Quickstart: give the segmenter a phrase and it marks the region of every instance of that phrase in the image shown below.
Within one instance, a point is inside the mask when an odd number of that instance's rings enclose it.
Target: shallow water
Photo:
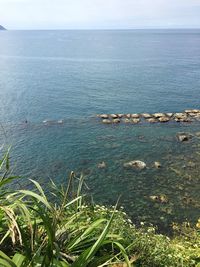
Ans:
[[[200,141],[199,137],[200,123],[185,125],[171,123],[152,125],[148,124],[134,125],[102,125],[95,118],[90,120],[74,121],[65,122],[61,125],[26,124],[22,125],[6,126],[13,139],[12,160],[15,164],[15,173],[22,173],[27,178],[31,177],[45,184],[49,177],[60,182],[64,182],[72,169],[78,174],[85,174],[85,181],[89,188],[88,193],[92,195],[95,201],[104,204],[114,204],[121,195],[120,205],[123,205],[135,222],[145,221],[160,225],[166,229],[172,221],[180,222],[186,219],[196,221],[199,215],[200,203],[199,191],[200,187],[200,169],[199,165],[200,155]],[[124,168],[123,164],[129,161],[138,159],[144,161],[147,165],[146,169],[140,171]],[[181,143],[177,141],[176,134],[181,131],[193,133],[193,137],[190,141]],[[167,195],[167,204],[151,200],[151,196]],[[154,161],[159,161],[163,166],[159,169],[155,169]],[[106,163],[106,167],[102,169],[97,167],[102,160]]]
[[[129,124],[111,125],[102,125],[95,115],[99,113],[173,112],[177,112],[190,108],[199,108],[200,74],[200,31],[196,30],[180,31],[18,31],[4,32],[0,34],[0,121],[2,125],[0,135],[1,143],[12,144],[11,158],[15,173],[23,175],[25,185],[28,178],[32,177],[44,183],[50,178],[62,183],[73,169],[77,174],[83,173],[95,201],[113,205],[121,194],[121,203],[135,222],[143,220],[161,225],[164,229],[173,221],[180,221],[188,219],[194,221],[199,217],[199,206],[200,172],[199,168],[200,150],[199,141],[200,123],[182,124],[176,123],[127,125]],[[144,170],[140,171],[124,169],[123,163],[137,159],[145,161],[148,167]],[[177,132],[189,132],[195,135],[189,142],[179,143],[176,139]],[[150,196],[165,194],[168,202],[151,201]],[[106,169],[99,169],[98,164],[104,160],[106,164]],[[162,167],[157,170],[154,166],[154,161],[161,162]],[[41,122],[47,119],[54,121],[47,125]],[[63,125],[55,121],[64,119]]]

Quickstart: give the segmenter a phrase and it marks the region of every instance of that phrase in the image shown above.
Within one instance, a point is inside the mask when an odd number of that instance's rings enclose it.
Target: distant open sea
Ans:
[[[51,178],[59,183],[63,182],[72,170],[78,174],[82,173],[86,176],[85,180],[95,201],[105,204],[114,204],[121,194],[121,202],[134,222],[145,221],[166,227],[173,221],[191,220],[195,222],[200,215],[200,139],[196,137],[184,144],[176,141],[177,132],[187,131],[193,134],[200,132],[200,123],[184,124],[173,124],[103,125],[97,120],[96,114],[105,113],[179,112],[189,108],[200,108],[200,30],[94,30],[86,31],[61,30],[59,31],[0,31],[0,145],[12,145],[11,156],[14,174],[22,175],[21,183],[27,184],[27,178],[34,178],[44,184]],[[141,171],[127,170],[122,167],[125,162],[136,159],[146,161],[147,168]],[[164,204],[152,201],[150,197],[161,194],[167,196],[168,202]],[[160,161],[163,167],[157,170],[153,166],[154,161]],[[105,169],[99,169],[97,164],[103,161],[107,164]],[[43,123],[45,119],[53,122],[47,125]],[[58,124],[57,120],[63,120],[64,124]]]

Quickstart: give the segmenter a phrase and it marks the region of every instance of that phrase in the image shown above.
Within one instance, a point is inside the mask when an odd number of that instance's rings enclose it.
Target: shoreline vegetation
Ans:
[[[21,185],[19,190],[13,188],[12,182],[19,178],[12,175],[10,170],[9,155],[9,150],[0,161],[0,266],[11,267],[52,267],[56,266],[65,267],[101,267],[105,266],[114,267],[151,267],[187,267],[200,266],[200,220],[193,225],[187,222],[180,225],[172,223],[173,235],[169,237],[164,235],[158,234],[155,226],[148,225],[144,222],[140,222],[140,227],[136,227],[120,205],[118,200],[116,206],[108,207],[98,205],[93,203],[87,195],[83,193],[85,184],[83,175],[78,178],[72,171],[70,176],[66,181],[66,185],[57,186],[52,180],[49,187],[42,188],[40,184],[34,180],[30,180],[33,186],[31,190],[25,189]]]

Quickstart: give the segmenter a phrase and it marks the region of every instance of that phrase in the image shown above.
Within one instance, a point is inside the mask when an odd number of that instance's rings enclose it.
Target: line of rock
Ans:
[[[154,114],[146,113],[125,114],[101,114],[97,115],[101,120],[103,124],[113,124],[111,123],[117,124],[121,122],[137,124],[141,122],[158,123],[164,123],[172,121],[179,122],[185,122],[200,121],[200,110],[196,109],[189,109],[179,113],[152,113]]]

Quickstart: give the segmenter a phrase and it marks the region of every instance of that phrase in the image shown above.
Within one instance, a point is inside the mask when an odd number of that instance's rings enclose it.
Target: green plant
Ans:
[[[155,227],[141,223],[141,227],[136,227],[128,217],[122,208],[101,206],[92,204],[86,200],[85,195],[81,193],[84,182],[83,175],[78,179],[72,171],[66,185],[57,186],[52,180],[48,192],[45,192],[41,185],[36,181],[32,180],[32,190],[23,189],[19,190],[14,190],[10,184],[15,177],[9,177],[9,153],[7,152],[0,161],[0,267],[52,267],[56,266],[61,267],[134,267],[144,267],[148,266],[155,267],[197,267],[200,263],[200,243],[199,220],[195,227],[187,223],[180,225],[173,224],[175,232],[174,238],[170,238],[164,235],[157,234]]]
[[[17,253],[12,257],[12,259],[5,254],[1,251],[0,252],[0,266],[11,267],[22,267],[26,265],[24,265],[25,261],[25,257],[21,254]]]
[[[10,250],[11,246],[13,252],[19,250],[25,257],[26,266],[36,266],[38,263],[41,266],[53,266],[55,261],[74,266],[87,266],[97,261],[96,255],[103,253],[100,263],[104,263],[104,260],[112,259],[116,252],[124,257],[129,267],[130,266],[128,257],[122,244],[120,244],[122,237],[110,233],[110,227],[114,219],[116,209],[105,218],[94,218],[88,222],[88,214],[85,208],[84,197],[81,193],[83,182],[83,177],[77,178],[72,172],[65,189],[63,185],[60,189],[52,181],[52,194],[57,197],[56,203],[51,201],[50,194],[46,194],[38,182],[31,180],[34,186],[32,190],[19,190],[5,195],[7,200],[0,207],[0,211],[2,218],[0,246],[4,247],[4,251],[11,255]],[[79,180],[76,196],[72,197],[75,194],[70,191],[76,179]],[[8,153],[3,161],[7,163]]]

